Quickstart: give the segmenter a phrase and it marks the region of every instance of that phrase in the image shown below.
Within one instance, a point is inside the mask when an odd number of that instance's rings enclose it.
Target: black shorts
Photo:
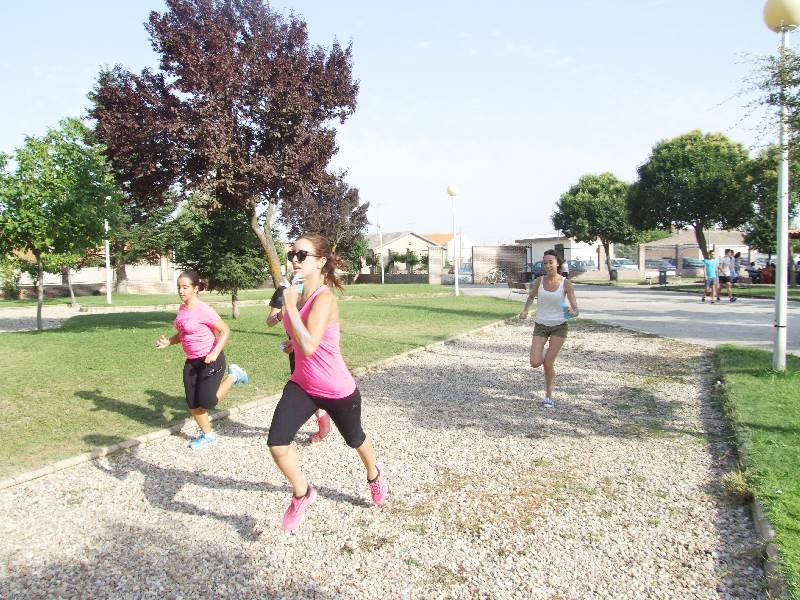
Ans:
[[[310,396],[296,383],[289,381],[284,388],[282,396],[274,411],[267,442],[269,446],[285,446],[290,444],[302,425],[320,408],[327,412],[348,446],[356,449],[362,445],[366,437],[361,425],[361,397],[358,388],[348,397],[337,399],[331,399]]]
[[[183,372],[183,378],[187,404],[190,409],[204,408],[211,409],[218,403],[217,394],[218,389],[226,374],[225,354],[221,351],[215,362],[205,364],[205,357],[186,360]]]
[[[719,275],[719,283],[722,284],[726,284],[731,282],[731,276]]]

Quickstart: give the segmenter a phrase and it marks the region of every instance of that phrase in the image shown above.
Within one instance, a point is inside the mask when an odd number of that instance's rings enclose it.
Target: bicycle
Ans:
[[[502,268],[494,267],[488,271],[484,279],[485,279],[486,283],[493,285],[497,283],[503,283],[507,281],[506,275]]]

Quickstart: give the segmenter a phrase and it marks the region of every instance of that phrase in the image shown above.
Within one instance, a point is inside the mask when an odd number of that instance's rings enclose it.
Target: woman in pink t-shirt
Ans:
[[[175,323],[178,333],[168,338],[162,335],[155,344],[159,350],[181,342],[186,358],[183,373],[183,378],[187,403],[200,429],[200,433],[190,441],[190,448],[197,449],[217,441],[218,437],[211,427],[208,416],[208,410],[214,407],[227,393],[234,383],[248,383],[247,373],[237,365],[231,364],[226,373],[223,349],[230,334],[230,329],[213,308],[199,299],[198,294],[205,287],[196,271],[182,272],[177,281],[178,294],[182,302]]]
[[[325,410],[348,445],[357,451],[365,467],[373,504],[384,504],[388,495],[388,484],[376,459],[375,448],[361,427],[361,397],[355,381],[344,363],[340,350],[339,312],[336,297],[329,287],[343,288],[335,273],[337,261],[326,239],[314,234],[302,236],[287,255],[293,266],[296,284],[284,290],[283,321],[294,350],[295,368],[274,411],[268,438],[268,446],[277,465],[289,481],[294,493],[290,505],[283,518],[283,528],[292,531],[298,527],[308,506],[316,500],[317,490],[307,482],[299,466],[297,453],[291,443],[300,427],[320,408]]]

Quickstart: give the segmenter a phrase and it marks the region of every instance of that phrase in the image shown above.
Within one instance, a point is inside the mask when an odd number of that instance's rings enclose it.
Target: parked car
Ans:
[[[639,268],[638,264],[630,259],[624,258],[617,258],[612,260],[612,268],[619,270],[638,270]]]
[[[676,271],[672,263],[667,260],[661,259],[649,259],[645,261],[645,269],[648,271],[659,271],[657,272],[665,271],[667,275],[676,276]]]
[[[579,260],[575,259],[567,261],[570,273],[576,273],[585,272],[590,270],[594,270],[594,264],[584,260]]]
[[[703,259],[684,258],[682,262],[682,269],[700,268],[704,268],[704,263]]]
[[[528,263],[528,270],[532,275],[532,279],[536,279],[538,277],[545,275],[545,270],[544,266],[543,261],[538,261],[534,263]]]

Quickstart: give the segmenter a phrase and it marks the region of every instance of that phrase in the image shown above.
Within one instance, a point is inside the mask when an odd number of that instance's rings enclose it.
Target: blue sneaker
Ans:
[[[211,432],[207,434],[201,431],[199,435],[191,440],[190,445],[191,449],[197,450],[203,447],[214,443],[218,441],[218,436],[215,432]]]
[[[228,373],[236,377],[236,380],[234,384],[246,384],[249,382],[249,378],[246,372],[242,368],[235,364],[230,364],[228,369]]]
[[[553,399],[549,397],[545,397],[543,401],[543,406],[546,408],[553,408],[554,406],[554,401]]]

